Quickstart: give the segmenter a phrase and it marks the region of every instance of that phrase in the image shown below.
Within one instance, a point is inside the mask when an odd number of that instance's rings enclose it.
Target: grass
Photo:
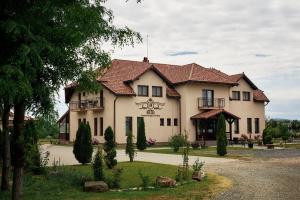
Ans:
[[[280,147],[289,148],[296,149],[300,149],[300,143],[292,143],[284,144],[283,142],[283,146],[279,144],[275,144],[275,147]]]
[[[245,147],[229,147],[231,146],[227,147],[228,154],[225,156],[222,157],[227,158],[231,158],[235,159],[252,157],[250,156],[253,154],[239,154],[239,152],[237,151],[246,150],[254,151],[254,149],[252,149]],[[194,156],[213,157],[220,157],[216,152],[216,147],[208,147],[204,149],[190,149],[189,155]],[[149,149],[145,151],[148,152],[154,153],[173,154],[178,154],[182,155],[182,147],[178,152],[174,152],[173,149],[169,148],[167,149]]]
[[[92,172],[91,166],[65,166],[60,168],[58,175],[49,174],[45,176],[34,176],[30,174],[25,174],[24,181],[24,194],[23,199],[37,200],[41,199],[45,200],[74,199],[86,199],[90,200],[107,199],[162,199],[166,200],[171,199],[209,199],[211,198],[220,192],[229,188],[232,184],[230,180],[224,177],[215,174],[209,173],[207,177],[201,182],[193,182],[173,188],[161,188],[153,190],[139,191],[108,192],[106,193],[89,193],[83,192],[81,182],[82,177],[90,177]],[[161,175],[172,177],[174,177],[178,167],[169,165],[141,162],[125,163],[119,163],[118,167],[124,168],[122,176],[121,187],[124,188],[137,186],[141,184],[141,181],[138,177],[138,171],[142,170],[144,174],[149,176],[152,184],[154,183],[156,176]],[[10,199],[10,193],[0,193],[1,199]],[[107,176],[111,175],[110,174],[109,170],[105,170]]]

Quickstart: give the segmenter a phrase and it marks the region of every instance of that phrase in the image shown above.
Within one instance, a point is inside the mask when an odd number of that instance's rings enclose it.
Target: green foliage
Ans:
[[[112,178],[107,178],[106,180],[109,187],[110,188],[114,188],[119,189],[121,186],[121,177],[123,170],[122,168],[115,168],[112,170],[113,174]]]
[[[127,137],[126,150],[125,148],[126,155],[127,153],[130,159],[130,163],[131,161],[132,163],[135,155],[135,151],[133,141],[133,136],[131,132],[130,132]]]
[[[169,138],[169,145],[173,150],[174,152],[178,152],[179,148],[184,146],[187,142],[187,140],[186,136],[185,136],[181,134],[176,134],[178,135],[174,135]]]
[[[269,127],[266,127],[263,132],[263,137],[262,135],[263,139],[262,137],[263,141],[264,146],[265,145],[268,144],[272,144],[272,140],[271,129],[273,128]]]
[[[288,126],[286,125],[281,124],[279,127],[279,128],[281,135],[282,140],[285,141],[289,139],[291,135],[288,130]]]
[[[40,136],[38,137],[43,139],[47,137],[47,136],[51,136],[51,138],[58,138],[59,131],[59,127],[57,122],[58,118],[58,113],[55,111],[52,112],[46,113],[39,115],[36,119],[38,135]]]
[[[73,153],[78,162],[82,163],[83,165],[87,163],[90,163],[92,158],[93,149],[91,136],[91,132],[89,124],[80,123],[79,127],[76,134],[76,137],[73,148]]]
[[[3,153],[4,149],[3,151],[4,145],[4,136],[2,130],[0,130],[0,164],[2,162],[3,158]]]
[[[220,114],[219,118],[218,116],[217,127],[217,154],[221,156],[225,156],[227,153],[227,143],[226,128],[225,119],[223,115],[224,114]]]
[[[139,176],[141,180],[142,184],[141,182],[141,186],[143,189],[147,189],[149,187],[150,183],[150,177],[148,175],[144,175],[141,170],[140,172],[139,170]]]
[[[94,157],[93,164],[93,170],[94,176],[94,180],[99,181],[104,181],[105,179],[105,177],[103,169],[104,168],[103,163],[103,159],[102,148],[98,147],[98,149]]]
[[[145,131],[145,127],[144,118],[141,118],[138,122],[137,139],[137,143],[136,145],[139,150],[145,150],[147,148],[147,144]]]
[[[201,162],[198,157],[197,159],[192,166],[193,171],[201,171],[202,167],[204,166],[205,162]]]
[[[104,150],[106,153],[105,157],[104,158],[106,164],[109,169],[111,169],[115,166],[117,165],[117,160],[115,159],[116,155],[116,148],[115,150],[116,145],[114,139],[114,134],[112,128],[109,126],[105,131],[104,135],[105,141],[104,146]]]

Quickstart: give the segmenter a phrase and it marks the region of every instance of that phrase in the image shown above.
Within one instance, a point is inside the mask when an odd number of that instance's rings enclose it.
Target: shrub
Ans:
[[[179,148],[185,145],[186,143],[186,137],[180,134],[176,134],[178,135],[174,135],[169,138],[169,145],[173,150],[174,152],[178,152]]]
[[[141,180],[142,183],[141,186],[143,189],[147,189],[149,187],[150,183],[150,177],[148,175],[144,175],[140,170],[139,172],[139,176]]]
[[[3,158],[3,154],[4,148],[3,150],[4,146],[4,136],[2,131],[0,128],[0,164],[2,162]]]
[[[288,130],[288,126],[286,125],[280,125],[279,128],[281,135],[282,140],[286,142],[290,137],[291,136]]]
[[[156,140],[151,138],[150,137],[147,141],[147,146],[150,147],[155,145],[156,144]]]
[[[270,128],[271,129],[273,128],[268,127],[264,129],[263,133],[263,137],[262,140],[263,138],[263,143],[264,145],[268,144],[272,144],[272,137],[270,132]]]
[[[192,166],[193,171],[201,171],[202,167],[204,166],[205,162],[201,162],[198,157],[197,159]]]
[[[102,148],[98,147],[98,149],[94,157],[93,163],[93,167],[94,179],[97,181],[104,181],[105,178],[103,168],[103,159]]]
[[[137,139],[137,143],[136,145],[139,150],[145,150],[147,146],[146,139],[145,131],[145,127],[144,118],[141,118],[138,122]]]
[[[217,129],[217,154],[221,156],[225,156],[227,153],[227,143],[226,128],[225,119],[223,115],[224,114],[220,114],[219,118],[218,116]]]
[[[78,162],[82,164],[90,163],[92,158],[93,149],[91,137],[91,132],[89,124],[80,123],[79,127],[76,134],[76,137],[73,148],[73,153]]]
[[[195,150],[199,148],[200,147],[200,143],[196,141],[192,143],[191,144],[192,148]]]
[[[112,170],[113,174],[112,178],[107,178],[106,180],[109,187],[110,188],[115,188],[117,189],[121,187],[121,177],[123,170],[122,168],[116,168]]]
[[[125,150],[126,154],[128,154],[130,159],[130,162],[133,162],[135,151],[133,143],[133,136],[131,132],[130,132],[127,137],[126,149]]]
[[[238,144],[239,138],[235,137],[233,139],[234,144]]]
[[[115,159],[116,155],[116,148],[115,150],[116,145],[114,141],[114,134],[112,128],[109,126],[105,131],[104,135],[105,141],[104,146],[104,150],[106,153],[106,155],[104,157],[105,162],[108,168],[111,169],[115,166],[117,165],[117,160]]]

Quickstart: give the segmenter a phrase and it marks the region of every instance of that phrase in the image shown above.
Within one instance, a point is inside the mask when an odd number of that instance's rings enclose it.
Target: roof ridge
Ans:
[[[214,68],[209,68],[209,70],[216,74],[221,76],[231,81],[233,81],[229,79],[230,76],[223,72]],[[220,73],[215,72],[217,71]]]
[[[193,71],[194,67],[194,63],[192,63],[192,67],[190,72],[188,80],[191,80],[191,78]]]

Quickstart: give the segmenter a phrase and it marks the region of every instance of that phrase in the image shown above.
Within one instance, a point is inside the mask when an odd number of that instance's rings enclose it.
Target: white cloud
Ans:
[[[289,100],[294,103],[296,100],[300,101],[300,92],[298,88],[300,83],[300,1],[296,0],[283,1],[279,0],[243,0],[191,0],[187,1],[177,0],[146,0],[138,4],[133,0],[128,2],[111,0],[105,4],[114,11],[115,19],[115,24],[119,26],[127,26],[143,34],[144,38],[149,34],[149,60],[155,62],[182,64],[196,62],[204,66],[213,66],[229,74],[244,72],[270,97],[271,101],[267,109],[267,115],[274,117],[287,117],[300,118],[300,108],[290,103],[284,113],[281,108],[286,106],[282,99]],[[135,48],[126,47],[121,50],[117,49],[112,53],[113,58],[140,60],[146,55],[146,43],[138,44]],[[183,51],[195,52],[199,54],[193,54],[177,56],[169,56],[168,53],[174,53]],[[266,56],[255,56],[257,55],[268,55]]]

